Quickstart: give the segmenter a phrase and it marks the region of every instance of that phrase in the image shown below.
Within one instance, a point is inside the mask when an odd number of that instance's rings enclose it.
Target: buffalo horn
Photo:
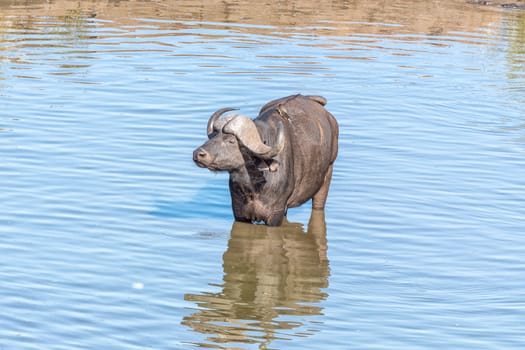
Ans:
[[[207,128],[207,134],[209,138],[214,131],[214,124],[217,119],[223,114],[229,111],[236,110],[239,108],[235,108],[227,107],[228,108],[223,108],[218,110],[214,113],[211,116],[208,121]]]
[[[254,154],[261,158],[266,159],[272,158],[280,152],[284,146],[284,139],[281,120],[279,121],[278,128],[278,133],[276,145],[273,147],[267,145],[262,141],[254,121],[245,116],[238,115],[224,126],[223,131],[227,133],[234,134],[240,142]]]

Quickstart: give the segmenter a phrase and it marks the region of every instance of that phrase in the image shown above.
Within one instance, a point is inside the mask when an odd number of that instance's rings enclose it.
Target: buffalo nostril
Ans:
[[[207,156],[207,152],[206,152],[203,150],[199,150],[197,154],[197,157],[203,159],[201,158],[205,158]]]
[[[208,155],[208,154],[204,149],[200,148],[196,150],[195,149],[194,155],[194,159],[197,160],[201,160],[207,157]]]

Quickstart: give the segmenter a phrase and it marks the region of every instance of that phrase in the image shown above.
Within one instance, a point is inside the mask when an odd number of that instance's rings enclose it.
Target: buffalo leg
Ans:
[[[239,216],[235,216],[235,221],[240,222],[249,223],[253,222],[249,219],[244,217]]]
[[[269,226],[280,226],[282,223],[285,216],[285,214],[284,210],[279,210],[275,212],[274,212],[265,220],[265,224]]]
[[[324,182],[318,191],[313,197],[312,204],[312,208],[315,209],[324,209],[328,193],[332,175],[333,167],[333,162],[329,167],[325,177]]]

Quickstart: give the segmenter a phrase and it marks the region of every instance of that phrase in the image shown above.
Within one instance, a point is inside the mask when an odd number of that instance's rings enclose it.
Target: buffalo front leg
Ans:
[[[324,209],[328,193],[332,175],[333,167],[333,162],[329,167],[327,172],[325,176],[324,182],[318,191],[313,197],[312,204],[312,208],[315,209]]]
[[[285,210],[277,210],[270,214],[269,217],[264,220],[266,225],[271,226],[280,226],[283,222],[283,220],[285,216]]]

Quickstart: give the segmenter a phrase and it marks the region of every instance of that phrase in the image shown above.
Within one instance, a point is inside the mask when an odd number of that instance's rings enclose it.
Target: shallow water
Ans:
[[[522,349],[525,345],[524,222],[525,210],[525,13],[466,4],[462,1],[416,2],[409,1],[295,2],[256,5],[243,1],[227,5],[222,2],[91,1],[13,2],[0,0],[0,253],[0,349],[184,349],[199,348],[244,349],[427,349],[439,346],[457,349]],[[219,107],[236,106],[252,117],[270,99],[297,93],[324,95],[328,100],[327,108],[338,118],[341,130],[340,149],[325,213],[311,212],[308,204],[289,212],[290,223],[279,229],[233,223],[225,174],[215,174],[194,166],[190,152],[206,139],[205,126],[209,115]]]

